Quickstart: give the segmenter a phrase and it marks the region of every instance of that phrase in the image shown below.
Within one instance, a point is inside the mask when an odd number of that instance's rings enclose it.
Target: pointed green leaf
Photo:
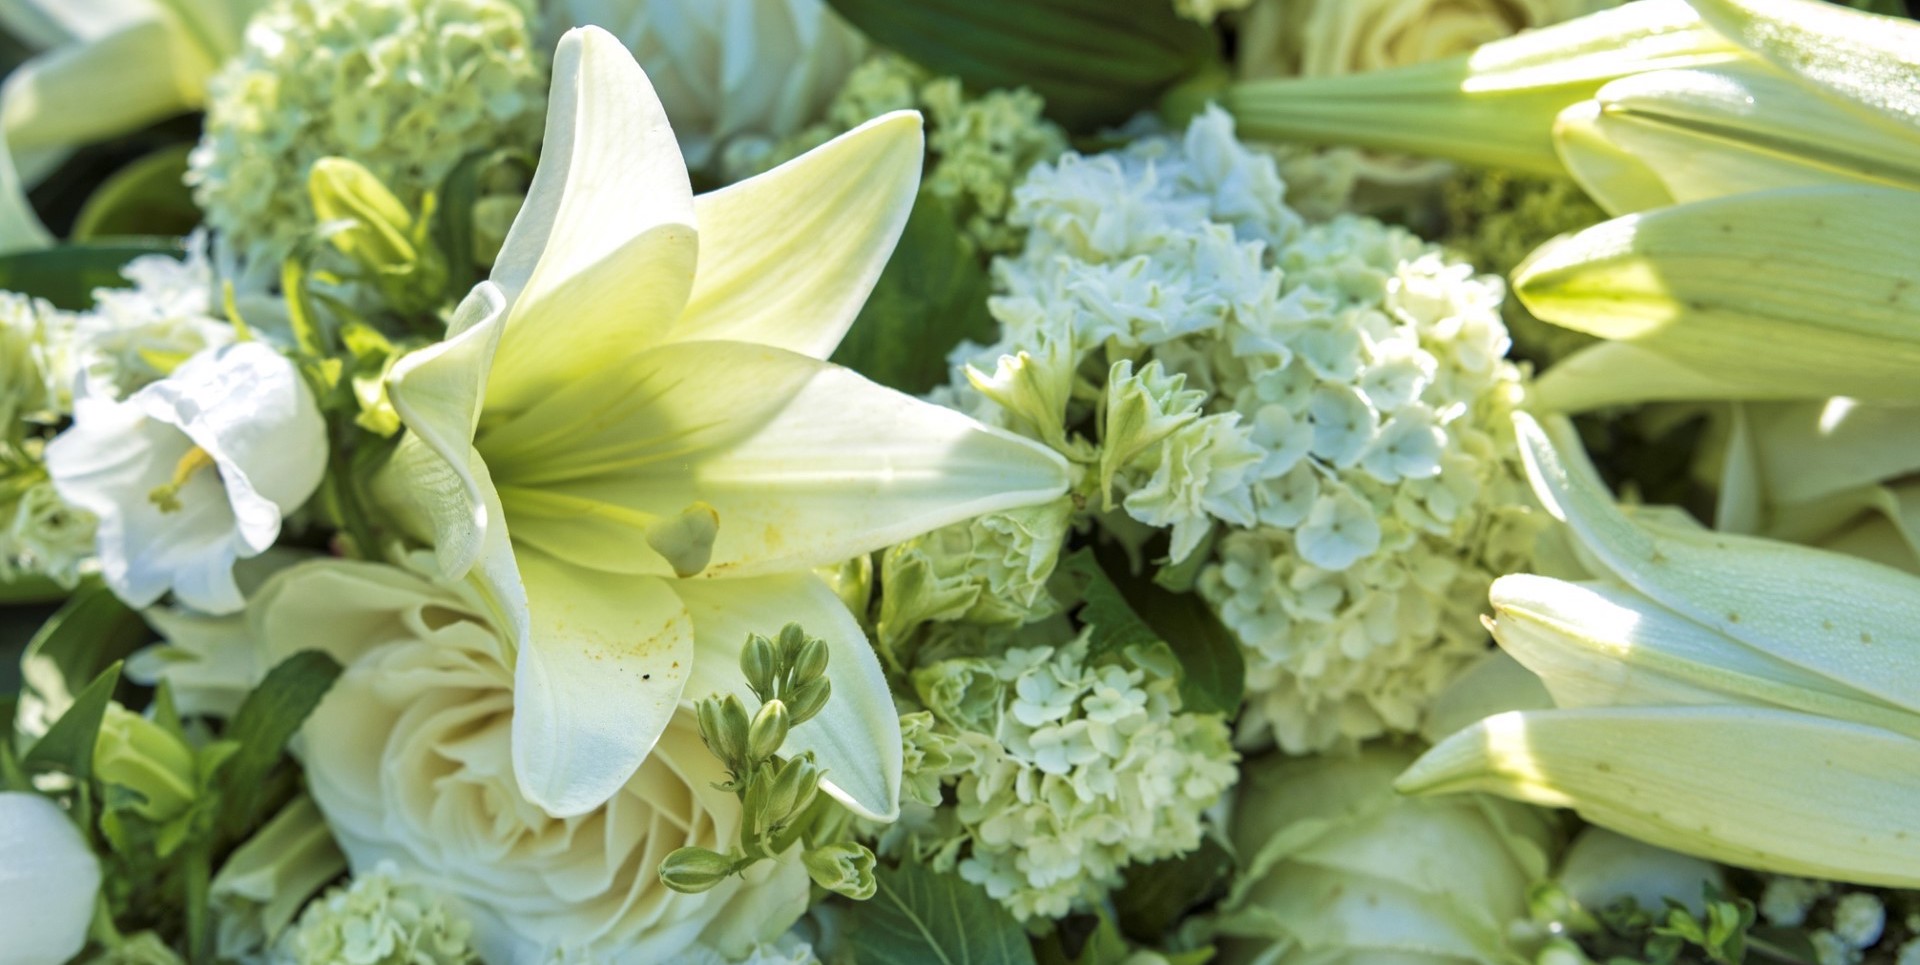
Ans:
[[[290,740],[332,686],[343,668],[329,655],[315,649],[294,654],[275,666],[241,705],[222,738],[237,744],[237,751],[223,763],[220,784],[229,790],[223,810],[223,828],[250,828],[258,821],[261,799],[247,790],[262,786]]]
[[[955,872],[942,873],[909,861],[896,868],[876,868],[877,893],[849,918],[850,930],[846,938],[854,965],[895,965],[911,962],[933,965],[1033,965],[1035,960],[1024,930],[1004,908],[979,887],[962,880]]]
[[[28,771],[55,771],[73,776],[76,780],[84,782],[91,777],[93,751],[101,723],[120,677],[121,663],[115,662],[104,670],[76,696],[72,704],[28,751],[22,762]]]

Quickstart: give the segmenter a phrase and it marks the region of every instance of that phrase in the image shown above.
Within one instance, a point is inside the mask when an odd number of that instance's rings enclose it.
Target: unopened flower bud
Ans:
[[[783,701],[776,699],[764,703],[752,722],[748,734],[747,747],[750,760],[764,760],[775,755],[785,740],[790,727],[790,719],[787,707]]]
[[[797,815],[812,803],[820,780],[820,770],[809,755],[791,758],[781,765],[772,778],[768,806],[776,821],[786,821]]]
[[[708,699],[700,701],[696,708],[701,738],[712,753],[731,770],[739,771],[745,762],[748,743],[749,724],[744,705],[735,696],[729,695],[723,699]]]
[[[829,653],[825,640],[810,637],[801,647],[792,666],[790,679],[797,687],[823,675],[828,663]]]
[[[873,871],[876,860],[873,853],[863,846],[848,841],[814,848],[804,853],[803,861],[813,881],[821,887],[856,900],[866,900],[874,895],[876,887]]]
[[[128,788],[144,799],[126,809],[150,821],[164,822],[181,814],[196,796],[193,752],[182,740],[159,725],[116,704],[109,705],[94,748],[93,763],[95,773],[104,784]]]
[[[792,725],[803,723],[818,714],[824,707],[831,694],[831,680],[824,676],[820,676],[802,685],[792,694],[788,703],[788,711]]]
[[[734,861],[727,856],[704,848],[684,847],[669,854],[659,867],[658,873],[662,883],[675,891],[686,893],[700,893],[712,889],[734,872]]]
[[[776,651],[773,642],[762,635],[750,635],[741,652],[741,667],[749,687],[758,699],[765,701],[774,696],[777,673]]]

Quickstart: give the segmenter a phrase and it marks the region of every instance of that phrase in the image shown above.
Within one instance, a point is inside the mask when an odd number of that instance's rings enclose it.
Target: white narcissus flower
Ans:
[[[75,402],[75,424],[46,447],[47,469],[63,499],[98,516],[97,544],[103,575],[117,595],[134,607],[150,605],[171,589],[182,603],[210,614],[240,610],[244,602],[232,573],[234,562],[266,551],[279,535],[283,516],[301,505],[320,483],[327,455],[325,427],[310,390],[291,362],[261,342],[244,342],[194,355],[170,375],[119,401],[84,394]]]
[[[727,147],[750,141],[767,146],[822,118],[836,93],[867,52],[865,38],[821,0],[546,0],[546,20],[555,33],[566,28],[592,25],[608,30],[627,46],[647,73],[675,129],[688,166],[704,170],[718,163]]]
[[[831,725],[798,737],[789,752],[814,750],[828,771],[827,790],[862,816],[888,820],[897,811],[901,757],[898,720],[875,654],[852,622],[810,623],[799,616],[840,602],[813,571],[961,519],[1053,499],[1066,490],[1066,463],[1043,447],[872,383],[827,361],[889,258],[915,196],[923,151],[917,115],[889,114],[764,175],[696,199],[664,111],[634,58],[606,31],[583,27],[560,40],[542,162],[491,274],[456,311],[446,340],[402,358],[389,377],[389,393],[408,430],[375,488],[415,536],[433,541],[444,573],[455,579],[477,568],[516,643],[513,768],[524,796],[562,817],[592,811],[625,785],[672,720],[688,680],[713,665],[734,665],[747,631],[795,620],[833,646]]]
[[[53,802],[35,793],[0,791],[0,937],[0,965],[57,965],[78,955],[85,943],[101,881],[101,866],[71,819]]]
[[[527,692],[515,679],[515,643],[473,580],[445,586],[385,565],[324,559],[295,566],[269,580],[246,611],[266,667],[301,650],[323,649],[346,669],[307,722],[301,750],[310,791],[358,876],[391,862],[412,882],[452,900],[473,924],[472,944],[487,962],[594,961],[618,965],[678,961],[698,941],[733,956],[784,931],[807,908],[809,879],[796,850],[700,894],[678,893],[662,885],[656,871],[665,855],[688,845],[726,851],[737,840],[742,812],[736,796],[714,787],[726,774],[699,738],[690,702],[681,702],[642,766],[603,803],[574,817],[555,818],[521,796],[514,776],[515,708]],[[854,625],[837,598],[826,596],[809,609],[762,613],[741,628],[775,633],[781,620],[794,619],[822,634]],[[705,695],[741,679],[737,664],[703,660],[688,691]],[[836,686],[825,716],[796,727],[790,741],[844,724],[832,714],[846,699]]]

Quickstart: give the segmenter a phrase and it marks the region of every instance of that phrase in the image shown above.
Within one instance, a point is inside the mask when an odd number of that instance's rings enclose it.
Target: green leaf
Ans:
[[[152,254],[180,255],[184,249],[177,238],[143,238],[61,245],[50,248],[0,255],[0,289],[44,298],[60,309],[80,311],[93,307],[93,289],[126,287],[130,284],[120,273],[123,266],[135,257]]]
[[[1024,930],[1007,911],[980,888],[951,873],[940,873],[909,861],[896,868],[876,868],[877,893],[850,918],[852,926],[847,939],[855,965],[897,965],[910,962],[931,965],[1034,965],[1035,959]]]
[[[1093,628],[1089,646],[1089,659],[1121,652],[1131,647],[1164,642],[1182,667],[1180,690],[1184,709],[1192,712],[1236,714],[1244,691],[1244,663],[1237,640],[1196,594],[1171,592],[1144,575],[1132,573],[1123,550],[1111,543],[1097,552],[1084,549],[1062,560],[1056,571],[1062,598],[1080,600],[1079,621]]]
[[[965,338],[987,343],[994,338],[995,324],[986,307],[991,284],[984,266],[964,237],[945,202],[922,192],[916,202],[897,247],[857,319],[831,358],[881,384],[916,395],[948,381],[947,352]]]
[[[24,688],[43,705],[46,716],[57,717],[73,703],[75,694],[98,677],[103,670],[128,656],[153,637],[140,615],[123,604],[103,583],[91,580],[80,585],[69,599],[36,632],[20,659]]]
[[[1213,837],[1203,837],[1199,848],[1180,856],[1128,869],[1124,886],[1112,894],[1117,919],[1125,933],[1137,941],[1155,945],[1193,908],[1223,893],[1234,868],[1233,855]]]
[[[831,7],[880,44],[900,52],[938,74],[956,76],[973,89],[1029,87],[1045,98],[1048,114],[1077,134],[1124,121],[1170,88],[1218,60],[1218,40],[1210,30],[1179,16],[1166,0],[829,0]]]
[[[185,235],[201,222],[201,214],[184,182],[191,144],[179,144],[149,153],[115,172],[90,195],[79,212],[72,231],[74,241],[90,241],[104,237]]]
[[[339,676],[342,667],[330,656],[320,651],[303,651],[287,658],[271,670],[236,712],[223,738],[238,745],[236,751],[222,766],[219,783],[227,792],[222,824],[226,827],[252,827],[258,815],[254,813],[261,798],[250,791],[261,786],[280,758],[285,747]]]
[[[85,782],[91,778],[93,750],[101,723],[120,675],[121,665],[116,662],[104,670],[76,697],[74,701],[27,753],[23,762],[29,771],[55,771],[71,775],[78,781]]]

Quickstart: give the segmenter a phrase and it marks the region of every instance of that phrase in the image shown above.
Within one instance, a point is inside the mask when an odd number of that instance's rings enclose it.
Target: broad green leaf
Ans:
[[[147,154],[115,173],[90,195],[79,212],[72,231],[73,241],[84,242],[110,237],[185,235],[201,222],[201,214],[183,180],[187,170],[187,157],[192,145],[180,144]]]
[[[0,255],[0,290],[12,291],[46,299],[57,307],[74,312],[92,308],[94,289],[126,287],[130,284],[119,272],[126,263],[136,257],[152,254],[179,255],[183,250],[177,238],[148,238],[61,245],[50,248]]]
[[[1920,193],[1882,188],[1827,186],[1776,190],[1719,198],[1619,218],[1544,245],[1512,273],[1514,290],[1529,310],[1542,319],[1604,338],[1626,341],[1700,373],[1738,398],[1818,398],[1839,394],[1876,402],[1920,399],[1920,383],[1912,375],[1920,365],[1920,268],[1909,255],[1920,240]]]
[[[55,771],[68,774],[83,782],[90,778],[94,746],[102,720],[120,676],[121,664],[116,662],[103,671],[79,693],[73,702],[26,754],[23,763],[29,771]]]
[[[64,714],[78,693],[108,667],[133,653],[153,636],[139,614],[123,605],[104,584],[91,580],[78,587],[70,599],[43,624],[28,644],[20,663],[27,701],[33,713],[48,721]]]
[[[906,862],[896,868],[876,868],[877,893],[850,917],[847,941],[855,965],[900,965],[907,962],[928,965],[1034,965],[1035,960],[1024,930],[1013,917],[981,888],[961,879],[956,873],[938,873],[922,865]]]
[[[1234,856],[1212,836],[1202,838],[1198,848],[1180,856],[1127,869],[1125,885],[1113,893],[1112,898],[1119,924],[1128,936],[1145,943],[1156,944],[1192,909],[1224,893],[1235,866]]]
[[[1100,126],[1122,122],[1177,83],[1217,60],[1217,42],[1210,31],[1179,16],[1166,0],[914,0],[828,0],[833,8],[878,43],[900,52],[940,75],[955,75],[973,89],[1029,87],[1045,98],[1048,113],[1074,132],[1089,132]]]
[[[1064,598],[1079,601],[1078,618],[1081,624],[1091,628],[1088,652],[1089,660],[1124,653],[1129,647],[1150,646],[1160,641],[1159,636],[1141,620],[1100,565],[1092,550],[1082,549],[1060,559],[1053,578],[1055,590]]]
[[[991,285],[983,263],[967,243],[945,202],[924,192],[918,198],[892,256],[858,316],[830,358],[879,383],[906,392],[919,394],[948,381],[947,353],[962,340],[991,342],[996,326],[986,307]]]
[[[320,651],[304,651],[294,654],[273,668],[242,704],[222,738],[237,745],[237,750],[222,766],[219,783],[227,792],[222,824],[226,827],[253,827],[259,799],[248,791],[261,786],[280,758],[286,745],[325,695],[342,670],[332,657]]]

